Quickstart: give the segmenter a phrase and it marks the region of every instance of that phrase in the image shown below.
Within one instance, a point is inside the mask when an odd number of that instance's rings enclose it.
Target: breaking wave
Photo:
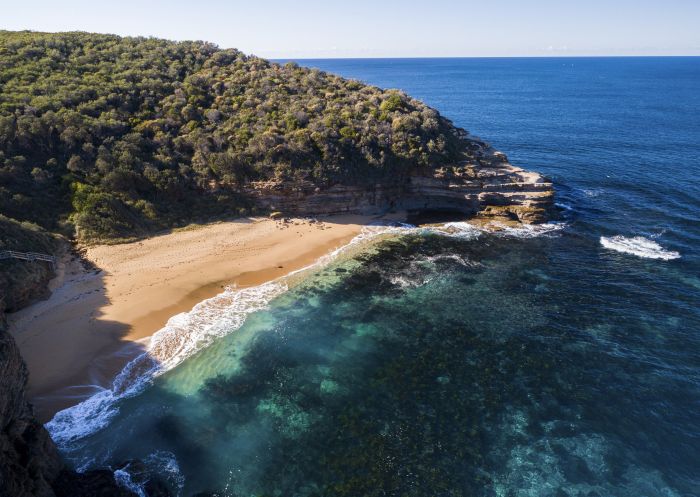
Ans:
[[[146,350],[127,364],[114,380],[111,388],[102,390],[79,404],[59,412],[45,425],[59,446],[73,442],[105,427],[118,412],[117,401],[136,395],[149,385],[154,378],[182,363],[185,359],[209,345],[215,340],[241,327],[248,315],[266,307],[271,300],[288,289],[283,281],[274,281],[255,287],[241,289],[227,288],[221,294],[201,302],[190,311],[173,316],[164,327],[153,335]]]
[[[272,300],[287,290],[290,276],[329,264],[340,254],[362,245],[379,236],[430,233],[473,240],[486,233],[492,233],[498,236],[510,236],[528,238],[547,234],[564,228],[563,223],[551,223],[518,227],[499,226],[497,231],[480,227],[464,222],[454,222],[434,227],[418,227],[403,223],[380,223],[368,226],[347,244],[322,257],[313,264],[279,279],[259,286],[241,289],[229,287],[223,292],[194,306],[192,310],[171,317],[165,326],[152,336],[144,352],[129,362],[113,381],[111,388],[104,388],[82,402],[57,413],[46,425],[54,441],[63,449],[76,442],[108,426],[113,418],[119,413],[119,401],[137,395],[150,385],[155,378],[181,364],[184,360],[208,346],[218,339],[240,328],[250,314],[266,308]]]
[[[177,489],[177,495],[180,495],[184,486],[185,480],[174,454],[164,451],[157,451],[147,456],[143,461],[143,465],[154,474],[158,475],[174,489]],[[139,497],[148,497],[146,489],[146,484],[149,480],[149,473],[144,473],[142,468],[132,468],[132,464],[130,463],[124,467],[114,471],[114,478],[118,485],[130,491]]]
[[[312,264],[273,281],[254,287],[239,289],[228,286],[222,293],[198,303],[191,311],[178,314],[170,318],[165,326],[151,337],[145,351],[129,362],[115,378],[110,388],[104,388],[80,403],[59,412],[45,426],[59,447],[64,448],[106,427],[119,412],[118,401],[137,395],[150,385],[155,378],[181,364],[184,360],[213,343],[217,339],[235,331],[243,325],[248,315],[266,308],[273,299],[286,291],[290,277],[317,267],[323,266],[334,260],[337,256],[382,234],[396,232],[395,226],[369,226],[347,244],[322,257]]]
[[[680,253],[678,252],[665,249],[660,245],[654,241],[641,236],[631,237],[626,237],[619,235],[609,237],[601,236],[600,241],[602,246],[608,249],[623,253],[631,254],[643,258],[668,260],[677,259],[681,257]]]
[[[365,229],[366,235],[383,234],[416,234],[427,233],[463,239],[476,239],[485,234],[518,238],[531,238],[555,234],[566,227],[566,223],[560,222],[552,222],[534,225],[508,225],[496,222],[483,226],[464,221],[456,221],[437,225],[419,226],[403,223],[391,225],[380,225],[370,226]]]

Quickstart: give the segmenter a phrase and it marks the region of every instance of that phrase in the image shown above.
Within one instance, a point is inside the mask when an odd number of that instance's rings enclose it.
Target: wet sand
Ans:
[[[170,316],[190,310],[196,303],[220,293],[227,284],[242,287],[258,285],[307,266],[322,256],[347,243],[372,219],[366,216],[336,216],[313,222],[297,218],[286,222],[264,219],[246,219],[191,227],[137,242],[118,245],[101,245],[85,248],[84,262],[77,258],[68,259],[59,264],[58,277],[50,284],[53,292],[50,298],[8,316],[10,327],[29,369],[29,397],[42,421],[47,421],[56,412],[80,401],[100,387],[106,387],[127,362],[143,349],[142,342],[165,325]]]

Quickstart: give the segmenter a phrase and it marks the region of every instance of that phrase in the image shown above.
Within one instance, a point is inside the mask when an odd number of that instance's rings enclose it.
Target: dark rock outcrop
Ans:
[[[0,497],[79,497],[100,496],[131,497],[135,494],[117,485],[112,471],[101,470],[80,474],[67,468],[44,426],[38,422],[25,396],[28,372],[15,341],[7,331],[4,313],[7,307],[15,311],[48,294],[48,282],[54,274],[51,266],[44,263],[4,260],[1,265],[6,277],[13,268],[23,277],[3,278],[4,285],[0,285],[0,392]]]
[[[56,497],[134,497],[136,494],[125,488],[119,487],[115,480],[114,473],[109,470],[96,470],[84,473],[77,473],[67,470],[62,470],[53,483],[53,488]]]
[[[63,468],[58,452],[45,429],[34,417],[31,407],[25,399],[25,390],[28,377],[28,372],[13,338],[7,333],[4,313],[6,309],[20,309],[48,292],[47,285],[53,274],[51,266],[44,263],[34,263],[6,259],[0,262],[3,275],[0,279],[0,377],[2,381],[0,388],[0,497],[53,496],[52,484]]]
[[[461,136],[465,144],[464,159],[460,165],[427,171],[418,171],[413,175],[388,183],[365,186],[334,185],[323,190],[312,184],[297,183],[261,182],[255,183],[246,191],[261,208],[297,215],[321,215],[347,213],[360,214],[379,214],[396,209],[412,211],[451,211],[465,216],[517,221],[528,224],[545,222],[553,202],[553,189],[551,181],[536,173],[526,171],[509,163],[507,157],[480,140],[465,133]]]
[[[136,494],[117,485],[112,471],[100,470],[79,474],[67,468],[44,426],[37,421],[30,405],[25,399],[25,390],[28,372],[13,338],[6,332],[3,321],[0,325],[0,376],[2,383],[0,390],[0,497],[91,497],[132,497]],[[157,495],[168,495],[161,492]]]
[[[0,376],[2,383],[0,390],[0,496],[15,497],[38,497],[54,495],[51,485],[63,468],[63,464],[54,445],[45,429],[34,417],[30,406],[25,399],[25,388],[28,374],[13,338],[4,330],[0,330]]]
[[[506,156],[479,140],[460,131],[464,144],[463,162],[453,166],[415,172],[409,176],[369,186],[337,185],[322,189],[313,184],[269,182],[251,184],[246,193],[262,208],[297,215],[317,215],[347,213],[377,214],[396,209],[412,211],[450,211],[471,217],[528,223],[545,222],[553,201],[552,183],[538,174],[525,171],[510,164]],[[35,418],[25,396],[28,373],[14,340],[5,330],[4,311],[9,308],[16,310],[45,295],[53,270],[45,265],[21,266],[11,273],[8,269],[0,280],[0,451],[0,497],[129,496],[136,494],[117,485],[112,470],[100,470],[79,474],[67,469],[45,429]],[[167,487],[157,482],[148,482],[147,493],[166,497]],[[26,230],[15,223],[4,220],[9,228]],[[30,241],[43,234],[28,233]],[[0,264],[31,264],[6,261]],[[52,253],[60,251],[56,246]]]

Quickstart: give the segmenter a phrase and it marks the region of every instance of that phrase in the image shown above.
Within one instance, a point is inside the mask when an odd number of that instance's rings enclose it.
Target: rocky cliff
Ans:
[[[25,390],[28,374],[17,347],[12,338],[4,329],[0,329],[0,376],[2,380],[0,391],[0,495],[16,497],[33,496],[50,496],[54,495],[51,485],[57,478],[63,467],[57,451],[45,429],[35,420],[30,406],[25,399]]]
[[[0,497],[99,497],[133,497],[135,494],[117,485],[112,471],[100,470],[79,474],[69,469],[62,460],[45,427],[36,420],[31,406],[25,398],[25,390],[28,376],[28,372],[13,338],[7,333],[4,314],[0,311],[0,376],[2,383],[0,390]],[[45,285],[36,287],[41,291],[45,291]]]
[[[517,221],[528,224],[540,223],[546,220],[553,201],[553,187],[549,180],[536,173],[526,171],[510,164],[507,157],[482,141],[459,130],[465,145],[463,160],[457,166],[417,171],[414,175],[392,182],[367,186],[350,186],[338,184],[325,189],[320,188],[311,183],[290,183],[271,181],[254,183],[245,191],[263,208],[298,215],[320,215],[345,213],[366,214],[377,214],[396,209],[401,209],[415,212],[428,211],[444,211],[467,217],[477,217],[505,221]]]
[[[45,428],[35,418],[32,407],[27,401],[25,395],[28,373],[15,342],[8,332],[4,314],[6,310],[17,310],[46,295],[49,281],[54,275],[53,268],[48,263],[11,260],[0,260],[0,497],[54,497],[101,496],[132,497],[133,493],[117,486],[112,471],[95,471],[80,475],[67,468]],[[59,253],[66,249],[65,245],[44,231],[34,227],[0,218],[0,248],[14,248],[7,237],[12,234],[12,242],[21,241],[30,248]]]
[[[553,201],[552,183],[538,174],[525,171],[509,163],[507,157],[480,140],[456,129],[464,145],[462,159],[453,166],[417,169],[411,175],[364,186],[340,184],[322,188],[312,183],[275,181],[252,183],[245,192],[262,208],[298,215],[315,215],[349,213],[380,213],[399,209],[416,212],[442,211],[465,217],[477,217],[508,222],[537,223],[545,221]],[[56,497],[81,495],[130,496],[131,492],[117,486],[112,471],[105,470],[79,475],[66,468],[44,427],[37,422],[25,397],[25,390],[28,374],[15,343],[5,329],[4,310],[16,310],[45,295],[54,270],[48,265],[35,262],[0,260],[0,376],[2,383],[0,390],[0,497]],[[0,248],[58,253],[66,249],[66,242],[30,223],[22,223],[0,216],[1,239]]]
[[[7,332],[4,316],[5,310],[15,310],[48,293],[47,285],[53,274],[50,264],[4,259],[0,263],[0,377],[2,381],[0,389],[0,496],[54,496],[51,484],[58,476],[63,467],[57,451],[42,425],[37,422],[25,397],[25,388],[28,376],[28,372],[13,338]],[[0,250],[13,250],[53,252],[59,248],[58,239],[36,226],[25,224],[0,216]]]

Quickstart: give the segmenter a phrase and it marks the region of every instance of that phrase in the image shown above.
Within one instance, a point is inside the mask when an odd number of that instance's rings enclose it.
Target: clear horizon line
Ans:
[[[613,53],[605,54],[571,53],[566,49],[541,49],[541,53],[529,55],[413,55],[381,56],[377,55],[355,56],[344,55],[332,56],[326,56],[306,55],[298,57],[289,55],[280,56],[274,54],[275,50],[267,49],[260,50],[260,55],[254,50],[244,49],[233,46],[228,47],[218,41],[192,38],[169,37],[161,35],[147,34],[123,34],[111,31],[93,31],[81,29],[49,30],[30,28],[15,29],[0,27],[0,32],[25,32],[41,34],[61,34],[76,33],[97,34],[127,38],[151,38],[175,42],[201,42],[212,43],[222,50],[231,49],[239,50],[245,54],[271,60],[337,60],[408,59],[513,59],[578,58],[691,58],[700,57],[700,47],[688,48],[697,53],[685,54],[674,53],[662,54],[635,53],[619,54]],[[271,51],[274,55],[261,55]],[[353,49],[342,49],[347,52]]]
[[[259,56],[254,53],[250,53],[254,56],[268,59],[274,61],[285,60],[289,61],[298,60],[361,60],[403,59],[408,60],[433,59],[536,59],[592,58],[700,58],[700,54],[694,54],[690,55],[684,54],[650,55],[617,55],[613,54],[599,55],[583,55],[579,54],[557,55],[476,55],[454,56],[377,56],[355,57],[348,56],[328,57],[295,57]]]

